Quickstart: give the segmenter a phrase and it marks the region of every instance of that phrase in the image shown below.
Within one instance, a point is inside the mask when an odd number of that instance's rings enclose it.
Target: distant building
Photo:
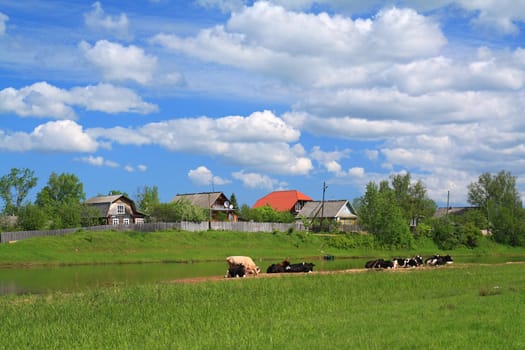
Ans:
[[[319,221],[323,220],[329,223],[335,223],[340,226],[347,225],[355,225],[357,221],[357,216],[355,210],[348,200],[327,200],[323,201],[314,201],[306,202],[301,210],[296,214],[297,219],[304,218],[311,220],[319,219]]]
[[[287,190],[283,191],[276,191],[272,192],[256,201],[252,208],[257,208],[266,206],[266,205],[270,206],[274,210],[283,212],[284,211],[289,212],[295,215],[301,210],[306,203],[312,201],[312,198],[296,190]]]
[[[218,221],[222,212],[228,220],[228,221],[237,222],[238,218],[238,214],[228,198],[223,192],[203,192],[201,193],[178,194],[173,198],[172,202],[176,202],[180,200],[186,200],[193,205],[210,211],[210,216],[212,221]]]
[[[449,215],[463,215],[469,211],[473,210],[477,210],[480,208],[478,207],[439,207],[435,212],[433,217],[439,218],[442,217]]]
[[[99,196],[88,199],[85,203],[88,208],[86,215],[88,219],[94,219],[98,221],[97,223],[100,224],[119,225],[138,224],[144,223],[144,219],[146,215],[137,210],[134,201],[128,198],[124,195],[120,194],[121,195]],[[94,208],[94,210],[89,210],[89,208]]]

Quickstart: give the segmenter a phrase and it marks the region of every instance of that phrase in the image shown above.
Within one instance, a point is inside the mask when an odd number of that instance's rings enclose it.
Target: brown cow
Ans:
[[[230,268],[234,268],[235,266],[240,264],[244,266],[246,274],[252,274],[256,275],[260,272],[260,268],[255,264],[251,257],[245,256],[229,256],[226,260]]]

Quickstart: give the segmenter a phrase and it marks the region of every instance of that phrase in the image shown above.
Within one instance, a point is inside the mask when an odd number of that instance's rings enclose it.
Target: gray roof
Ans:
[[[117,194],[119,195],[99,196],[90,198],[84,202],[92,207],[97,208],[100,212],[100,216],[103,217],[107,215],[109,209],[111,204],[120,199],[123,198],[123,200],[129,202],[135,215],[141,216],[145,216],[145,214],[138,211],[134,202],[134,201],[122,194]]]
[[[121,194],[118,195],[102,196],[100,196],[94,197],[87,200],[86,201],[87,204],[101,204],[112,203],[119,199],[119,198],[124,196]]]
[[[172,201],[175,202],[179,200],[188,200],[192,204],[199,207],[204,208],[208,208],[212,207],[221,196],[223,196],[227,199],[222,192],[205,192],[201,193],[178,194],[174,197]]]
[[[299,217],[301,216],[307,218],[321,217],[321,212],[325,218],[357,218],[355,211],[351,205],[347,200],[325,200],[323,205],[323,201],[316,201],[306,202],[303,207],[298,213],[297,216]]]
[[[447,207],[439,207],[434,214],[434,217],[443,217],[447,215],[447,214],[456,215],[462,215],[466,213],[467,211],[472,210],[479,209],[479,207],[449,207],[447,210]]]

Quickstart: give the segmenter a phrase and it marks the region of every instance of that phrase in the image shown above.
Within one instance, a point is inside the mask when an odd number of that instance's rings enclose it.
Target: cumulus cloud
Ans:
[[[59,119],[76,119],[77,117],[73,107],[78,106],[88,110],[109,113],[119,113],[123,112],[134,113],[149,113],[157,110],[157,106],[145,102],[130,89],[117,87],[109,84],[102,84],[84,87],[75,87],[69,90],[60,89],[45,82],[40,82],[18,89],[10,87],[0,90],[0,113],[13,113],[22,117],[45,117]]]
[[[75,159],[75,160],[91,165],[100,167],[105,166],[112,168],[116,168],[120,166],[118,163],[113,161],[104,159],[102,156],[93,156],[91,155],[87,157],[79,157]]]
[[[91,11],[84,14],[84,18],[86,26],[96,31],[103,31],[108,32],[113,34],[119,38],[126,38],[130,35],[128,33],[129,21],[126,14],[122,13],[118,16],[111,16],[106,14],[102,7],[101,3],[97,1],[98,2],[93,3]]]
[[[347,149],[340,151],[334,151],[330,152],[322,151],[319,146],[315,146],[312,151],[311,154],[312,159],[316,160],[317,162],[329,172],[334,174],[337,176],[343,173],[341,164],[340,163],[340,159],[347,158],[351,150]]]
[[[340,84],[341,76],[348,77],[357,72],[352,66],[358,64],[380,64],[384,62],[413,60],[413,58],[434,56],[446,44],[446,40],[437,24],[412,10],[392,8],[381,11],[374,19],[356,19],[323,13],[317,14],[293,12],[267,2],[257,2],[250,7],[244,7],[241,11],[233,13],[226,25],[201,30],[195,37],[181,37],[171,34],[158,34],[151,41],[176,52],[181,52],[203,60],[239,68],[305,84],[314,84],[327,85],[331,83],[329,77],[336,79],[333,83]]]
[[[270,177],[266,175],[257,173],[249,172],[242,171],[232,173],[232,177],[242,182],[244,186],[251,188],[260,189],[272,190],[278,187],[286,187],[287,185],[286,183]]]
[[[87,131],[92,137],[120,143],[141,145],[148,144],[156,144],[175,152],[188,152],[222,157],[227,163],[239,164],[251,169],[265,170],[276,173],[307,174],[313,167],[303,148],[298,144],[290,144],[298,140],[300,133],[269,111],[251,113],[248,117],[230,116],[213,119],[208,117],[175,119],[161,122],[150,123],[138,128],[123,128],[119,127],[107,129],[94,128]]]
[[[157,57],[145,54],[144,50],[136,46],[132,45],[126,47],[119,44],[110,42],[106,40],[100,40],[93,46],[83,40],[79,45],[87,60],[101,70],[105,79],[115,81],[131,80],[141,84],[147,84],[151,82],[153,74],[157,65]]]
[[[190,170],[188,173],[188,177],[194,184],[203,186],[206,185],[223,185],[227,184],[231,182],[230,180],[224,179],[218,176],[214,176],[210,170],[204,166],[200,166],[195,169]]]
[[[29,151],[56,152],[93,152],[97,150],[98,144],[95,140],[85,133],[82,126],[70,120],[61,120],[57,121],[53,121],[37,126],[31,133],[19,132],[10,133],[0,130],[0,150],[24,152]]]

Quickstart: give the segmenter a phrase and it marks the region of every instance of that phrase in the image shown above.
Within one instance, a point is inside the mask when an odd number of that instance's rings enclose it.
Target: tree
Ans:
[[[45,228],[47,220],[46,214],[41,208],[36,205],[32,204],[28,204],[19,208],[18,215],[17,225],[23,230],[27,231],[34,230],[40,230]]]
[[[83,191],[83,185],[75,175],[71,174],[63,173],[59,175],[52,173],[47,184],[37,195],[36,204],[43,209],[47,216],[51,221],[51,228],[63,228],[80,226],[81,222],[81,216],[83,211],[82,204],[85,200],[85,195]]]
[[[477,182],[469,184],[468,189],[468,202],[473,205],[480,207],[482,211],[485,215],[487,231],[491,232],[495,240],[500,243],[515,245],[525,245],[524,220],[524,211],[519,192],[516,190],[516,178],[509,173],[503,170],[496,175],[492,175],[489,173],[484,173],[480,175]]]
[[[136,195],[137,201],[137,205],[140,211],[141,211],[147,215],[149,215],[153,212],[154,208],[160,204],[158,190],[157,186],[150,187],[145,185],[142,189],[139,188]]]
[[[433,216],[437,207],[436,203],[427,197],[425,185],[419,180],[413,184],[411,181],[411,176],[409,172],[403,175],[401,174],[391,176],[391,181],[395,196],[397,202],[402,211],[402,215],[408,223],[414,223],[416,226],[422,218],[429,218]]]
[[[17,215],[19,209],[23,204],[23,202],[31,189],[37,185],[37,179],[34,175],[34,172],[26,168],[22,169],[12,168],[9,174],[5,175],[0,178],[0,196],[4,202],[4,207],[2,213],[10,215]]]
[[[174,222],[185,221],[200,222],[207,221],[209,217],[209,210],[193,205],[187,199],[182,199],[175,202],[165,203],[161,203],[154,206],[151,213],[151,216],[154,221],[161,222]]]
[[[232,193],[230,197],[230,202],[234,209],[239,209],[238,203],[236,197],[234,193]]]
[[[408,223],[403,216],[402,211],[397,202],[395,191],[389,187],[388,181],[383,181],[378,185],[370,181],[366,187],[365,195],[358,200],[358,219],[360,224],[371,234],[373,234],[378,244],[387,247],[408,247],[412,246],[413,238],[408,227]]]

